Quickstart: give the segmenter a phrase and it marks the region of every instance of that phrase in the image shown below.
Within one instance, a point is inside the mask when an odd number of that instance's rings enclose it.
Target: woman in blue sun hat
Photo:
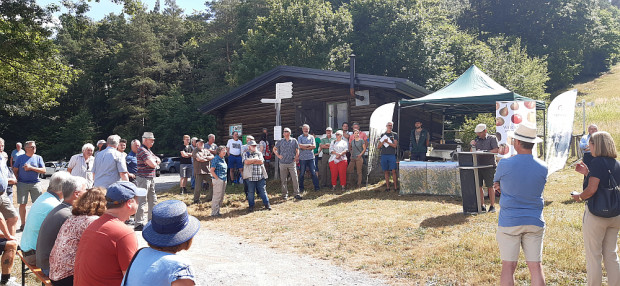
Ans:
[[[152,219],[144,228],[142,234],[149,246],[138,251],[134,256],[121,285],[131,286],[136,285],[146,285],[150,286],[169,285],[174,286],[195,285],[194,281],[195,277],[189,261],[176,255],[180,250],[188,250],[192,244],[193,238],[200,228],[200,223],[197,218],[189,215],[185,203],[177,200],[169,200],[157,204],[153,209]]]

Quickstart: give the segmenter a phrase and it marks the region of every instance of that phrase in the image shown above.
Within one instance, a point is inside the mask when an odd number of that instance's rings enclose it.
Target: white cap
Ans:
[[[486,124],[481,123],[476,126],[474,131],[477,133],[482,132],[487,129],[487,128]]]

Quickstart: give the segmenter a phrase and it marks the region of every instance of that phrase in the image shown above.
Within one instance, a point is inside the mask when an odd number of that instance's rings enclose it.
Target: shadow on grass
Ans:
[[[319,204],[320,207],[329,206],[361,200],[370,200],[374,199],[404,201],[424,201],[446,203],[459,205],[463,204],[460,198],[449,196],[417,195],[400,195],[393,191],[389,192],[384,191],[381,187],[373,189],[370,188],[366,190],[365,188],[359,191],[354,191],[345,193],[340,196],[326,202]]]
[[[561,202],[561,203],[566,205],[578,203],[581,204],[583,204],[583,202],[578,202],[572,199],[568,199]]]
[[[447,215],[443,215],[426,219],[420,223],[421,227],[433,228],[451,226],[467,223],[470,216],[462,213],[454,213]]]

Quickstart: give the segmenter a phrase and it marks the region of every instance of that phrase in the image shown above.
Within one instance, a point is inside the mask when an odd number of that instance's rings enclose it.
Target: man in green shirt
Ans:
[[[320,181],[319,186],[324,187],[331,188],[331,174],[329,168],[329,148],[331,143],[336,140],[332,134],[332,130],[333,131],[331,127],[326,127],[326,135],[320,139],[319,151],[322,155],[319,166],[319,179]]]

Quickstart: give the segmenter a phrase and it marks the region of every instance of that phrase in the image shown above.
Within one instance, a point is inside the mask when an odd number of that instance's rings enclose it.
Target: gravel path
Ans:
[[[178,255],[188,258],[192,263],[197,278],[196,285],[294,285],[388,285],[385,281],[373,278],[362,272],[348,270],[332,264],[328,261],[287,253],[260,245],[250,243],[243,239],[221,232],[207,229],[203,226],[195,238],[192,247],[187,251],[182,251]],[[163,174],[155,180],[157,191],[167,190],[178,183],[179,178],[178,174]],[[147,246],[140,232],[136,232],[141,247]]]
[[[191,260],[197,278],[196,285],[386,285],[385,282],[370,277],[362,272],[350,271],[334,265],[327,261],[282,252],[262,246],[247,243],[243,240],[224,233],[205,229],[201,229],[195,238],[192,247],[187,251],[183,251],[178,254]],[[141,246],[146,245],[140,234]]]
[[[196,285],[337,285],[388,285],[383,281],[375,279],[362,272],[346,270],[332,264],[328,261],[283,252],[259,245],[249,243],[243,239],[225,233],[207,229],[203,226],[197,235],[190,250],[181,252],[178,254],[191,260],[197,277]],[[179,174],[164,174],[156,179],[156,191],[166,190],[179,183]],[[139,233],[139,235],[141,246],[147,246]]]

